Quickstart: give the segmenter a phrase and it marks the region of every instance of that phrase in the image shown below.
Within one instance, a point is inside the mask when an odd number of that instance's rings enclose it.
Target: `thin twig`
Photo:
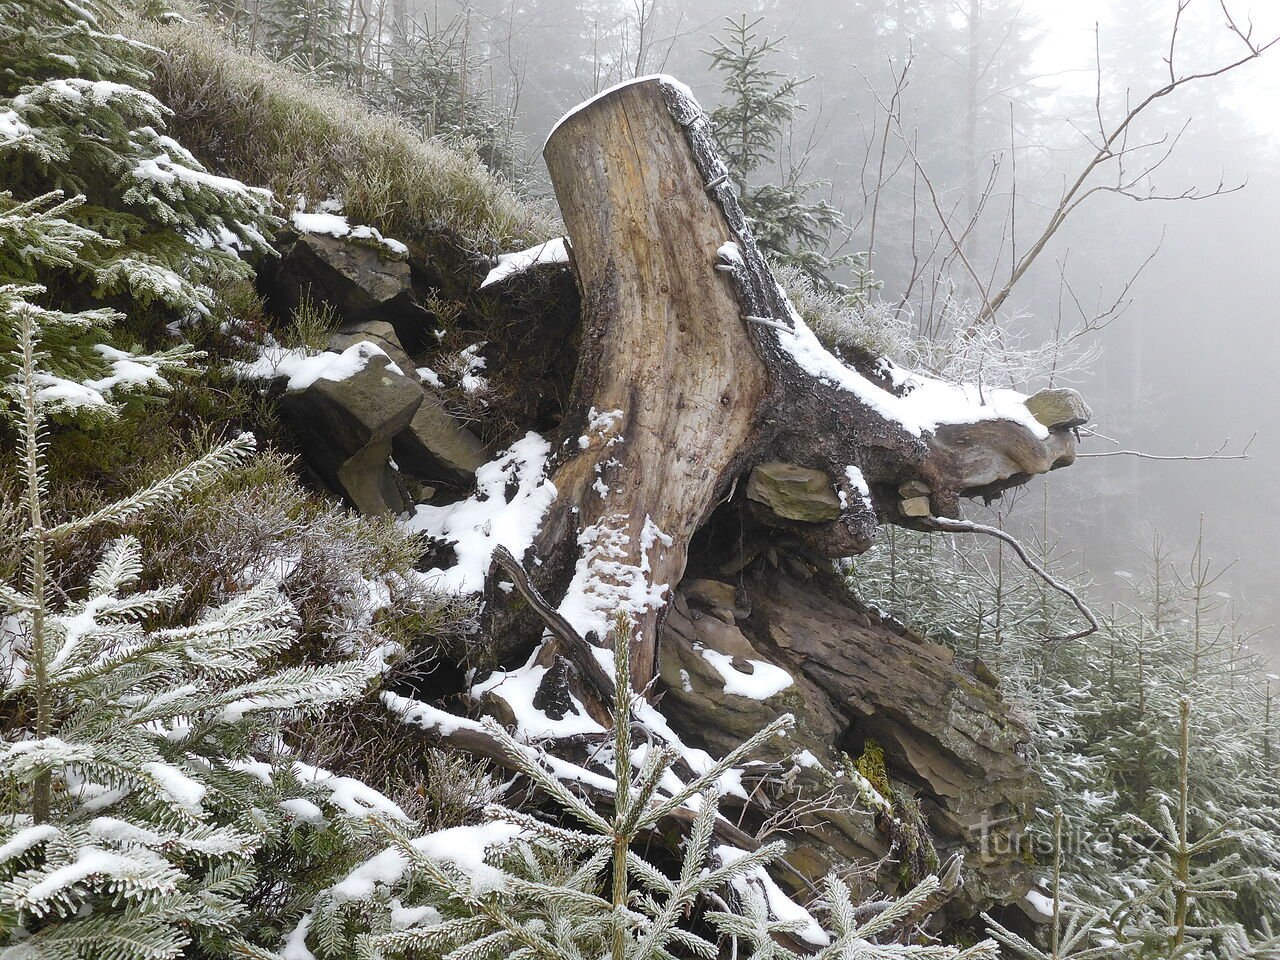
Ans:
[[[1098,632],[1101,628],[1099,621],[1091,610],[1071,587],[1051,575],[1032,558],[1021,543],[1010,534],[995,527],[966,520],[936,517],[928,519],[927,524],[938,530],[949,532],[986,534],[1010,545],[1026,567],[1052,588],[1067,597],[1088,622],[1090,626],[1086,629],[1062,636],[1049,636],[1044,639],[1051,642],[1063,642],[1081,639]]]
[[[1156,455],[1136,450],[1123,450],[1083,453],[1078,453],[1077,457],[1097,457],[1132,456],[1142,459],[1162,461],[1208,461],[1249,460],[1253,456],[1248,452],[1257,434],[1255,432],[1239,453],[1231,454],[1224,454],[1220,452],[1226,447],[1228,441],[1224,441],[1215,451],[1206,455]]]

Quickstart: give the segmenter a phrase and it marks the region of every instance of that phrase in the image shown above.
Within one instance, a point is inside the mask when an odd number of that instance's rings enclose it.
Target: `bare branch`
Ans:
[[[1135,450],[1121,450],[1098,452],[1087,452],[1077,453],[1077,457],[1091,457],[1095,458],[1121,456],[1133,456],[1141,459],[1161,461],[1220,461],[1253,459],[1249,451],[1257,434],[1255,432],[1239,453],[1229,454],[1222,453],[1229,442],[1229,437],[1215,451],[1206,455],[1157,455]]]
[[[1072,588],[1049,573],[1033,559],[1020,542],[1010,534],[995,527],[966,520],[936,517],[928,519],[926,526],[946,532],[985,534],[1000,540],[1011,546],[1025,566],[1049,586],[1069,599],[1089,624],[1089,628],[1066,635],[1045,637],[1045,641],[1058,642],[1078,640],[1098,632],[1101,628],[1096,616]]]

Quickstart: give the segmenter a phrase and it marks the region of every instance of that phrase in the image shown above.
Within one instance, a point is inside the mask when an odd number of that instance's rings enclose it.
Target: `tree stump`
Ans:
[[[825,478],[839,515],[816,522],[780,519],[777,537],[819,557],[858,554],[871,544],[879,521],[923,524],[930,515],[955,515],[961,495],[993,492],[1073,460],[1075,440],[1069,430],[1046,428],[1013,396],[989,404],[865,354],[845,363],[824,350],[795,314],[760,253],[712,139],[708,120],[683,85],[665,78],[647,78],[615,88],[571,113],[553,130],[543,151],[568,232],[582,303],[581,353],[551,478],[558,492],[533,545],[532,555],[545,560],[536,577],[576,629],[603,641],[612,611],[626,610],[633,620],[630,673],[639,690],[656,675],[658,624],[684,571],[692,537],[755,465],[767,461],[789,463]],[[927,509],[900,510],[898,488],[913,481],[928,491]]]

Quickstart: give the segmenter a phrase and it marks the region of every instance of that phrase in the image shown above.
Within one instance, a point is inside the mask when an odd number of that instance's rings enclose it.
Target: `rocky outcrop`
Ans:
[[[405,258],[393,256],[391,250],[380,244],[320,233],[300,233],[286,229],[277,238],[278,258],[263,265],[260,274],[260,286],[277,315],[286,316],[305,301],[329,305],[345,323],[373,320],[385,321],[393,326],[402,342],[417,342],[431,325],[431,315],[415,299],[411,266]]]
[[[390,463],[392,438],[410,423],[424,396],[421,387],[413,380],[394,370],[387,356],[374,353],[362,368],[342,379],[319,378],[303,389],[284,393],[280,406],[306,461],[329,487],[345,494],[357,509],[366,514],[400,514],[412,506],[404,483]]]
[[[1011,716],[989,672],[958,663],[949,650],[860,605],[834,577],[823,574],[802,581],[779,568],[758,568],[735,584],[703,579],[682,582],[662,632],[660,651],[663,713],[682,736],[718,756],[785,711],[797,714],[798,725],[788,750],[809,751],[799,769],[791,770],[791,790],[810,801],[823,796],[827,801],[801,816],[788,859],[799,873],[813,881],[834,865],[883,861],[878,884],[891,888],[957,853],[965,855],[965,885],[946,908],[952,916],[967,916],[991,904],[1021,897],[1031,876],[1019,855],[1016,832],[1038,793],[1038,783],[1022,756],[1030,734]],[[760,700],[739,691],[767,692],[781,684],[768,673],[781,667],[792,683]],[[890,802],[891,810],[878,809],[860,776]],[[912,829],[915,810],[925,830]]]
[[[340,323],[326,347],[338,354],[363,341],[375,345],[404,376],[395,377],[386,362],[374,363],[349,380],[317,380],[304,390],[286,393],[282,407],[302,456],[322,481],[366,513],[400,513],[412,506],[406,488],[413,487],[419,499],[440,484],[462,489],[470,486],[477,468],[491,458],[491,448],[449,411],[439,392],[416,375],[417,364],[404,344],[421,344],[436,322],[417,300],[425,267],[381,244],[358,239],[286,230],[277,238],[280,258],[262,268],[258,282],[273,309],[282,317],[305,301],[331,309]]]

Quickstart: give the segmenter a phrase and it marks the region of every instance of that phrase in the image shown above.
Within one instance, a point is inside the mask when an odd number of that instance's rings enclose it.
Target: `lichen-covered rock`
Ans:
[[[1076,427],[1088,423],[1093,413],[1079,392],[1071,388],[1047,388],[1039,391],[1025,400],[1026,407],[1039,422],[1050,429],[1057,428],[1064,429]]]
[[[788,520],[816,523],[834,520],[840,516],[842,508],[830,478],[822,471],[785,463],[772,462],[759,464],[751,471],[746,492],[748,498],[769,508],[776,516]]]
[[[411,506],[402,480],[390,464],[392,437],[408,425],[423,399],[422,387],[409,378],[392,370],[388,357],[374,353],[362,368],[341,380],[319,378],[304,389],[286,393],[281,400],[281,412],[290,425],[304,460],[329,487],[343,494],[363,514],[401,513]]]

